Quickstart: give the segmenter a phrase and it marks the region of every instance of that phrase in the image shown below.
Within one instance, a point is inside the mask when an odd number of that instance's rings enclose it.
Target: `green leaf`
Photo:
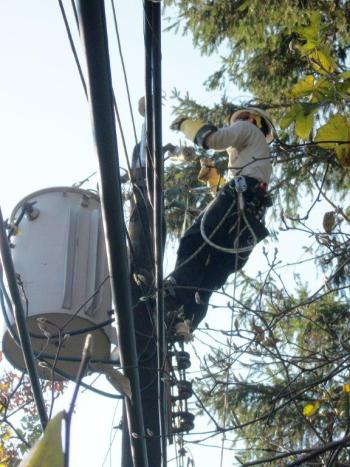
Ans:
[[[350,71],[346,71],[339,73],[337,76],[338,78],[343,79],[345,80],[350,79]]]
[[[333,85],[332,81],[329,80],[325,78],[320,78],[320,79],[314,82],[314,88],[313,93],[311,97],[311,101],[313,102],[317,102],[321,100],[326,96],[328,95],[330,91],[333,92],[334,85]]]
[[[237,11],[243,12],[243,11],[247,10],[250,5],[251,1],[252,0],[247,0],[243,2],[237,9]]]
[[[308,15],[309,23],[307,26],[303,25],[296,28],[295,30],[299,35],[302,39],[306,40],[306,43],[298,48],[304,53],[316,47],[320,44],[319,34],[321,29],[321,15],[319,11],[313,11]]]
[[[297,116],[295,126],[295,131],[296,135],[300,137],[301,139],[305,140],[309,139],[311,131],[313,127],[314,117],[314,112],[312,112],[305,114],[304,112],[300,112]]]
[[[319,50],[321,49],[315,49],[308,54],[308,57],[314,70],[320,74],[326,74],[333,73],[336,68],[336,64],[329,54],[325,49]]]
[[[291,97],[298,97],[307,96],[313,92],[314,88],[314,77],[311,75],[307,75],[305,78],[299,81],[294,85],[289,93]]]
[[[314,116],[317,106],[311,104],[307,104],[297,103],[291,108],[290,112],[283,117],[280,122],[280,128],[284,129],[291,125],[295,121],[295,132],[297,136],[304,140],[308,140],[313,127]]]
[[[334,149],[338,160],[341,165],[346,167],[350,166],[350,144],[340,144],[337,142],[346,142],[350,141],[350,126],[346,117],[339,115],[335,115],[330,118],[328,122],[318,130],[315,139],[319,146],[330,149]]]
[[[296,119],[299,112],[300,112],[301,106],[300,104],[295,104],[288,113],[283,116],[279,123],[279,125],[281,129],[285,129],[289,127]]]

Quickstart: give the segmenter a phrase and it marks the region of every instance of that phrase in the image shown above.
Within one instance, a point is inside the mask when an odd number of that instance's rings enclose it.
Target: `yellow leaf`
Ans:
[[[94,364],[93,367],[94,370],[105,374],[108,380],[114,387],[118,391],[122,394],[127,396],[130,400],[132,396],[131,386],[129,378],[124,375],[116,369],[110,367],[110,365],[104,364]]]
[[[304,406],[303,411],[303,415],[306,417],[310,417],[314,415],[318,410],[320,405],[320,401],[316,401],[315,403],[309,403]]]
[[[313,102],[317,102],[323,99],[334,87],[331,81],[325,78],[321,78],[317,80],[311,75],[307,75],[306,77],[295,84],[290,91],[285,94],[293,98],[309,97],[309,101]]]
[[[343,387],[343,392],[348,394],[349,392],[350,394],[350,384],[346,383],[348,384],[344,384]]]
[[[10,440],[12,436],[12,433],[8,430],[6,430],[5,433],[2,434],[2,438],[4,442],[5,440],[5,442]]]
[[[322,74],[327,74],[332,73],[336,70],[336,65],[334,61],[325,50],[316,49],[307,54],[310,60],[313,68],[317,73]]]
[[[314,88],[314,77],[311,75],[307,75],[305,78],[297,82],[292,88],[289,94],[293,97],[298,97],[307,96],[312,93],[312,92]]]
[[[309,139],[310,135],[310,133],[313,127],[314,117],[314,112],[311,112],[307,114],[301,113],[298,114],[296,119],[295,130],[296,135],[300,137],[301,139],[305,140]]]
[[[315,139],[319,146],[326,148],[335,150],[337,159],[342,166],[346,167],[350,166],[350,144],[339,144],[343,141],[346,142],[350,142],[350,126],[346,118],[340,115],[335,115],[330,118],[328,122],[318,130]]]
[[[7,383],[0,383],[0,391],[3,392],[8,392],[10,385]]]
[[[62,411],[55,416],[48,424],[43,435],[34,446],[27,456],[19,465],[19,467],[64,467],[64,454],[62,448],[61,432],[62,422],[65,413]]]

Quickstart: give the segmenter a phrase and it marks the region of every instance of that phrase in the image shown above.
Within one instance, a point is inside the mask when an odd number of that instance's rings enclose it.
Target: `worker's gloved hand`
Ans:
[[[200,171],[198,175],[198,180],[202,182],[207,184],[207,185],[211,190],[214,195],[218,188],[225,183],[224,178],[220,175],[215,167],[215,163],[212,159],[203,157],[200,159],[201,167]]]
[[[207,168],[211,167],[215,167],[215,162],[212,158],[202,157],[201,156],[200,161],[201,168],[203,168],[207,167]]]
[[[170,129],[182,132],[185,136],[196,144],[205,148],[206,148],[204,139],[211,133],[217,130],[215,126],[206,123],[201,120],[194,120],[190,118],[182,116],[178,116],[173,122],[170,126]]]
[[[172,130],[177,131],[181,131],[181,125],[184,121],[188,119],[188,117],[184,116],[179,116],[171,123],[170,128]]]
[[[218,178],[219,177],[218,173],[215,167],[215,163],[213,159],[208,158],[204,157],[200,157],[200,162],[201,168],[198,174],[198,180],[204,183],[206,183],[211,179],[215,178],[217,174]]]

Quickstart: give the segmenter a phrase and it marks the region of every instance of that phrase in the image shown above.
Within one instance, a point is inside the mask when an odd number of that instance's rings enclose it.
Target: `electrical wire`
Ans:
[[[246,247],[234,248],[227,248],[212,242],[205,232],[205,223],[210,212],[218,198],[215,198],[211,203],[206,209],[201,220],[200,229],[201,234],[206,243],[212,247],[220,251],[225,253],[234,254],[252,251],[258,242],[256,235],[253,229],[248,221],[247,217],[245,213],[243,193],[241,192],[237,192],[239,210],[252,236],[253,240],[252,245]],[[232,210],[235,204],[232,204],[227,210],[223,217],[223,218],[219,225],[220,226],[224,221]]]
[[[114,0],[111,0],[111,4],[112,8],[114,22],[117,41],[120,59],[122,67],[124,79],[124,83],[125,83],[128,101],[130,113],[135,140],[135,144],[137,144],[137,136],[134,118],[132,109],[128,80],[122,50],[118,26],[116,14]]]
[[[127,75],[124,63],[122,49],[121,44],[115,11],[114,5],[112,1],[112,5],[118,44],[118,48],[123,69],[125,83],[127,91],[129,102],[131,116],[134,129],[135,140],[137,141],[136,133],[132,111],[131,107],[129,87],[128,84]],[[126,162],[127,160],[129,178],[131,182],[133,187],[133,191],[138,190],[140,191],[132,176],[130,167],[129,158],[127,154],[126,143],[119,114],[118,109],[116,102],[115,96],[113,93],[113,100],[116,116],[122,139],[125,155],[126,153]],[[62,2],[60,2],[61,11],[62,13],[69,41],[73,54],[77,62],[78,69],[81,70],[81,69],[72,36]],[[72,0],[72,6],[76,20],[78,29],[79,31],[79,23],[77,19],[77,13],[74,1]],[[81,73],[82,83],[86,91],[86,86],[84,78]],[[146,227],[142,222],[142,226],[145,236],[146,234]],[[139,209],[138,203],[136,203],[136,209]],[[141,192],[141,196],[143,197],[143,193]],[[140,216],[141,222],[142,220],[142,216]],[[130,242],[129,245],[130,248]]]
[[[58,0],[66,31],[71,48],[81,81],[84,91],[86,97],[87,99],[87,89],[86,84],[81,65],[80,64],[79,60],[71,32],[67,18],[64,6],[62,0]],[[74,2],[71,3],[74,5],[73,10],[77,21],[77,18],[75,6]]]

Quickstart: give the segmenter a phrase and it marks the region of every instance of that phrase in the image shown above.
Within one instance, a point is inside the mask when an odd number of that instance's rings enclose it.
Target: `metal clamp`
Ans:
[[[241,192],[245,192],[247,189],[247,184],[246,179],[245,177],[241,175],[233,179],[235,187],[236,192],[240,193]]]

